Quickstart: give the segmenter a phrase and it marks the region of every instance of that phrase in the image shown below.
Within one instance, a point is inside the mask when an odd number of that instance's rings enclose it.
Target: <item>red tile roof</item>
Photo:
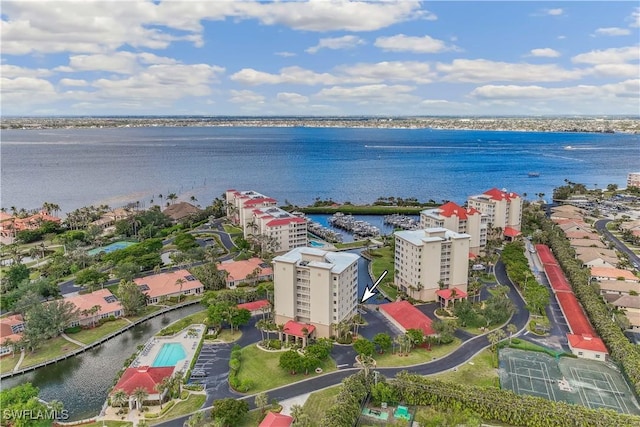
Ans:
[[[448,202],[438,208],[442,216],[449,217],[456,215],[459,219],[466,220],[467,218],[467,214],[466,210],[462,207],[453,202]]]
[[[307,222],[302,218],[298,217],[292,217],[288,218],[276,219],[270,221],[265,225],[269,226],[274,227],[272,226],[286,225],[292,223],[303,223]]]
[[[554,292],[572,292],[571,287],[564,274],[562,270],[558,265],[554,264],[544,264],[544,269],[550,284]]]
[[[511,192],[508,193],[504,191],[500,190],[496,188],[492,188],[484,193],[484,194],[489,196],[493,199],[498,201],[502,200],[506,200],[509,201],[513,198],[515,198],[519,197],[518,194]]]
[[[293,418],[287,415],[275,413],[270,411],[263,420],[258,427],[290,427],[293,422]]]
[[[512,227],[508,227],[508,226],[504,228],[503,234],[508,237],[516,237],[522,234],[521,233],[519,230],[518,230]]]
[[[567,337],[570,347],[580,349],[604,353],[608,354],[608,351],[604,343],[600,338],[585,334],[583,335],[567,334]]]
[[[188,270],[182,269],[182,270],[166,272],[134,279],[134,282],[139,286],[146,284],[149,288],[149,290],[143,292],[150,298],[173,295],[178,295],[180,292],[180,287],[176,283],[178,279],[183,279],[182,292],[200,288],[204,289],[203,285],[199,280],[195,279]],[[192,277],[196,280],[188,280],[187,277]]]
[[[261,309],[261,308],[269,306],[269,304],[268,300],[259,300],[257,301],[249,302],[237,305],[238,310],[239,309],[246,309],[250,311],[255,311]]]
[[[425,335],[432,335],[436,334],[431,325],[432,320],[407,301],[399,301],[380,305],[380,309],[386,313],[406,330],[411,329],[421,329]]]
[[[255,205],[265,203],[276,203],[276,200],[272,198],[264,197],[266,198],[255,198],[244,201],[243,204],[245,207],[249,207]]]
[[[315,325],[301,323],[290,320],[285,323],[284,327],[283,332],[289,335],[293,335],[299,337],[304,337],[305,335],[302,330],[304,328],[308,329],[307,335],[310,335],[315,329]]]
[[[536,244],[535,247],[539,258],[543,264],[548,264],[546,263],[554,264],[558,264],[556,259],[555,258],[550,249],[547,245],[540,244]]]
[[[78,310],[79,316],[83,319],[93,317],[97,318],[102,315],[113,313],[120,310],[122,313],[123,308],[121,304],[111,292],[109,289],[101,289],[90,293],[84,294],[79,294],[65,298],[65,300],[74,304]],[[85,310],[90,310],[95,306],[100,306],[100,309],[94,314],[89,314],[83,315],[81,312]],[[111,302],[107,302],[108,298]]]
[[[596,277],[607,277],[612,279],[616,279],[621,276],[624,280],[636,281],[640,281],[640,280],[632,271],[615,268],[605,267],[591,267],[591,276]]]
[[[465,298],[467,297],[467,293],[459,289],[454,287],[453,289],[444,289],[436,291],[436,294],[442,298],[446,300],[448,300],[452,299],[452,291],[455,290],[456,292],[455,297],[453,298],[458,299]]]
[[[255,257],[246,260],[223,262],[217,265],[217,270],[223,270],[228,272],[227,282],[245,280],[256,268],[260,270],[259,277],[270,276],[273,274],[272,268],[268,263],[265,267],[265,263],[262,259]]]
[[[17,315],[8,316],[0,319],[0,346],[6,341],[19,342],[22,338],[22,332],[14,333],[12,327],[20,325],[24,323],[23,319],[21,315],[17,314]]]
[[[596,337],[597,335],[591,326],[580,304],[573,293],[569,292],[558,292],[556,296],[568,323],[569,328],[573,334],[583,335],[584,334]]]
[[[143,366],[135,368],[127,368],[116,385],[114,387],[112,393],[119,389],[123,390],[130,396],[136,388],[141,387],[145,389],[150,394],[156,394],[159,392],[154,388],[158,384],[165,378],[171,376],[174,370],[174,367],[156,367]]]

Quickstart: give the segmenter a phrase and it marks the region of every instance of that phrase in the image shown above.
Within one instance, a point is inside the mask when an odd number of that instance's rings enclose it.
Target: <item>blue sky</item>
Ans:
[[[375,2],[316,0],[307,2],[157,1],[2,1],[1,100],[2,115],[127,115],[131,114],[192,115],[549,115],[561,114],[640,115],[640,9],[637,2],[521,2],[431,2],[397,1]]]

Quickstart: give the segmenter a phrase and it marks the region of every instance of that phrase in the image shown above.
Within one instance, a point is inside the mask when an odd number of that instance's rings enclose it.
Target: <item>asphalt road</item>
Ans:
[[[452,369],[466,362],[479,352],[491,345],[485,334],[468,339],[457,349],[445,357],[433,361],[410,367],[378,368],[377,371],[390,378],[403,370],[422,375],[431,375]],[[355,368],[346,368],[317,377],[311,378],[289,385],[267,391],[270,398],[274,398],[280,401],[338,384],[345,378],[359,370]],[[509,323],[516,325],[520,334],[526,326],[529,318],[529,314],[525,307],[525,302],[515,288],[513,283],[508,279],[503,262],[498,262],[495,267],[495,272],[498,283],[509,286],[510,290],[508,294],[514,303],[516,310]],[[189,416],[184,416],[158,424],[162,426],[173,427],[182,427]],[[250,407],[254,407],[254,395],[248,395],[240,398],[247,401]],[[208,406],[198,411],[209,411],[212,407]],[[207,404],[212,399],[208,395]]]
[[[631,250],[621,241],[616,237],[606,228],[606,224],[607,224],[613,220],[607,219],[600,219],[594,223],[596,230],[606,237],[610,241],[614,244],[619,251],[623,252],[628,255],[629,259],[636,269],[640,270],[640,257]]]

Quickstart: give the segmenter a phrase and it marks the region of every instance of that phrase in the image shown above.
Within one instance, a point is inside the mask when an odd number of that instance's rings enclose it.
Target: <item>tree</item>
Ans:
[[[353,344],[353,349],[361,356],[372,356],[375,350],[375,346],[374,343],[364,338],[358,338]]]
[[[231,326],[232,331],[234,324],[237,330],[239,326],[248,324],[251,318],[251,312],[246,309],[239,309],[233,305],[229,311],[228,320]]]
[[[189,417],[186,423],[186,427],[197,427],[201,425],[204,421],[204,412],[195,412],[194,414]],[[138,424],[138,427],[140,427],[140,424]]]
[[[162,395],[165,393],[170,394],[169,392],[172,386],[172,379],[170,376],[166,376],[168,377],[163,378],[160,383],[155,384],[155,389],[161,397],[160,400],[160,409],[162,409],[162,404],[165,396]]]
[[[388,333],[382,332],[377,334],[373,338],[373,342],[379,349],[379,353],[384,353],[392,348],[392,340]]]
[[[279,366],[294,375],[300,370],[304,369],[304,365],[303,358],[296,350],[290,350],[281,354],[279,362]]]
[[[127,402],[129,397],[125,391],[121,389],[117,389],[111,396],[111,406],[116,406],[120,407],[124,406]]]
[[[182,288],[185,282],[187,281],[183,278],[179,278],[175,281],[175,285],[179,287],[178,303],[180,301],[182,293]]]
[[[45,338],[55,337],[61,334],[65,328],[67,328],[70,323],[78,318],[79,312],[77,308],[73,303],[62,299],[34,305],[26,312],[25,331],[33,332],[35,336],[41,336]]]
[[[296,425],[304,412],[302,406],[297,404],[293,404],[290,409],[290,414],[293,419],[293,424]]]
[[[117,293],[119,297],[119,300],[123,308],[125,316],[134,316],[140,313],[146,305],[146,296],[140,289],[136,283],[132,281],[121,280],[119,284]]]
[[[409,340],[409,341],[411,348],[413,348],[420,345],[424,342],[424,332],[420,329],[408,329],[406,332],[406,336]]]
[[[447,320],[441,320],[437,319],[432,323],[432,327],[434,331],[438,334],[438,342],[442,344],[450,343],[453,339],[453,335],[455,331],[456,327],[455,321]]]
[[[136,387],[138,388],[134,389],[132,395],[131,395],[136,402],[136,408],[140,410],[143,406],[144,402],[148,397],[149,395],[145,388],[141,387]]]
[[[487,335],[487,338],[491,344],[491,346],[492,350],[495,350],[497,345],[500,341],[506,337],[506,336],[505,332],[501,329],[496,329],[492,331]]]
[[[238,400],[229,398],[214,401],[212,412],[211,413],[211,418],[221,423],[222,427],[231,427],[239,425],[240,422],[247,413],[249,409],[248,403],[242,400]]]
[[[108,273],[103,273],[93,268],[87,268],[76,273],[75,279],[75,283],[79,285],[87,285],[91,288],[97,287],[107,281],[108,277]]]
[[[509,323],[506,328],[508,333],[509,333],[509,343],[511,344],[513,334],[518,330],[516,325]]]
[[[268,406],[268,396],[266,393],[262,392],[262,393],[257,394],[254,401],[255,405],[262,412],[260,413],[264,415],[266,407]]]

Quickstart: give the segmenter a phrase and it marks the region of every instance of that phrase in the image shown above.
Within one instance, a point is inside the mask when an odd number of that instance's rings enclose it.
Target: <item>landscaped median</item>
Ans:
[[[145,418],[150,425],[158,424],[166,421],[166,420],[175,418],[195,412],[203,406],[206,400],[206,394],[202,393],[190,393],[187,399],[183,400],[167,402],[159,413],[153,413],[145,414]]]
[[[320,375],[311,370],[308,374],[300,373],[293,375],[279,366],[280,362],[280,358],[283,352],[277,352],[263,351],[254,344],[240,349],[240,356],[241,363],[237,378],[241,381],[249,381],[253,384],[249,391],[252,393],[259,392],[286,385],[309,378]],[[324,373],[335,371],[336,369],[335,361],[330,358],[321,362],[320,367]]]
[[[379,278],[382,273],[386,270],[388,274],[378,287],[384,294],[392,300],[396,300],[398,293],[397,288],[393,285],[394,271],[394,249],[390,247],[385,247],[368,251],[368,256],[371,260],[370,268],[375,280]]]
[[[376,367],[395,367],[408,366],[430,362],[435,359],[441,358],[456,350],[461,344],[461,340],[455,337],[452,342],[448,344],[436,345],[431,345],[431,350],[421,347],[413,348],[408,354],[401,356],[397,353],[388,352],[383,354],[374,353],[373,357],[376,361]]]

